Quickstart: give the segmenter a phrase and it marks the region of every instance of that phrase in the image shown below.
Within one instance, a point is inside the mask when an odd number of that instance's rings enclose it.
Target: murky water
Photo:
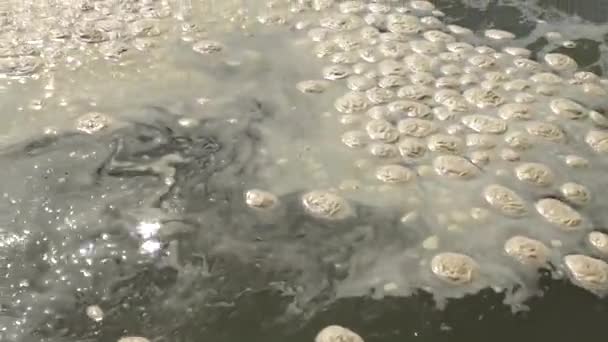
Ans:
[[[534,1],[210,1],[38,1],[0,3],[0,100],[2,105],[0,191],[0,341],[111,341],[138,336],[153,341],[313,340],[322,327],[335,324],[350,328],[367,341],[393,341],[418,338],[430,341],[458,341],[604,338],[602,319],[608,312],[608,238],[605,200],[608,142],[606,56],[606,2]],[[330,335],[331,329],[316,337],[321,342]]]

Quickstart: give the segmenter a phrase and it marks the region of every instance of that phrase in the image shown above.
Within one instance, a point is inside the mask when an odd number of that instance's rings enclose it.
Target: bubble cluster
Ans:
[[[325,190],[311,190],[301,197],[301,204],[310,217],[332,221],[356,216],[355,204],[335,191],[348,189],[350,195],[382,210],[397,207],[402,211],[404,200],[412,213],[424,207],[423,203],[432,203],[434,214],[424,214],[426,240],[416,245],[440,252],[431,260],[431,272],[451,285],[471,286],[479,273],[488,274],[490,284],[503,276],[485,263],[479,264],[469,255],[496,252],[488,259],[507,268],[530,266],[530,270],[547,266],[555,255],[561,257],[579,234],[587,234],[597,195],[591,196],[592,183],[585,178],[597,173],[597,155],[608,151],[607,119],[601,105],[606,83],[600,76],[588,71],[580,71],[574,58],[560,52],[524,47],[515,33],[491,26],[479,33],[468,28],[442,22],[443,13],[428,1],[411,1],[398,5],[376,2],[317,0],[298,4],[296,13],[306,19],[302,35],[308,42],[298,42],[320,66],[319,75],[306,75],[307,81],[300,81],[295,87],[303,94],[315,94],[319,104],[329,104],[323,117],[336,117],[342,130],[327,134],[342,145],[340,160],[352,158],[352,170],[344,166],[327,165],[328,170],[340,169]],[[472,237],[481,222],[487,225],[484,235],[495,237],[483,241]],[[457,250],[460,239],[471,240],[462,253],[444,252],[442,248]],[[505,238],[504,233],[515,221],[522,231]],[[417,194],[410,197],[399,192],[406,187]],[[349,279],[368,278],[354,270]],[[556,242],[566,244],[568,248],[550,249]],[[505,264],[504,253],[517,263]],[[445,238],[444,230],[458,239]],[[593,241],[601,240],[597,232]],[[231,50],[226,44],[221,51]],[[594,245],[589,234],[588,243]]]

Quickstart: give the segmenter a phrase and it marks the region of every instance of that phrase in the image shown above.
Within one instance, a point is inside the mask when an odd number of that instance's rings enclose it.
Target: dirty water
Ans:
[[[586,6],[570,1],[284,1],[85,1],[2,2],[0,45],[0,101],[4,112],[0,135],[0,195],[0,341],[159,341],[313,340],[322,327],[338,324],[353,330],[366,341],[393,341],[416,338],[431,341],[457,341],[603,338],[601,319],[608,311],[608,234],[604,207],[608,150],[606,20],[599,14],[608,4],[598,0]]]

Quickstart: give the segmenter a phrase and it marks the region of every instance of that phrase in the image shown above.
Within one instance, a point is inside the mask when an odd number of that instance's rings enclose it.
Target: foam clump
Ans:
[[[252,208],[261,209],[269,209],[277,205],[279,199],[275,195],[269,192],[257,189],[248,190],[245,194],[245,200],[248,206]]]
[[[475,260],[468,256],[463,254],[448,252],[436,255],[431,262],[431,268],[433,273],[441,280],[454,285],[464,285],[473,281],[479,271],[479,266]]]
[[[608,264],[602,260],[583,255],[575,254],[564,256],[564,261],[569,275],[574,284],[593,292],[603,295],[605,295],[608,290]]]
[[[353,209],[345,199],[336,194],[325,191],[316,190],[307,193],[302,196],[302,203],[306,211],[315,217],[323,219],[334,220],[344,219],[354,214]]]
[[[116,342],[149,342],[150,340],[144,337],[136,336],[125,336],[127,337],[122,337]]]
[[[317,334],[315,338],[315,342],[364,342],[363,338],[356,333],[349,329],[341,326],[335,325],[331,325],[324,328]]]

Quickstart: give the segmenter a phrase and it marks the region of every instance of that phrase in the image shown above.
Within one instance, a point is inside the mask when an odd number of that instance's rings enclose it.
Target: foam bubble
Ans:
[[[315,338],[315,342],[334,342],[338,341],[345,342],[364,342],[363,338],[356,333],[349,329],[341,326],[335,325],[331,325],[324,328],[317,334]]]
[[[317,190],[306,193],[302,197],[302,203],[305,209],[312,215],[321,219],[336,220],[344,219],[354,214],[353,210],[346,200],[336,194],[321,190]]]
[[[566,204],[556,199],[550,198],[545,198],[536,202],[535,206],[538,212],[549,222],[565,230],[573,230],[580,229],[583,222],[583,218],[578,211]]]
[[[483,191],[483,195],[486,201],[493,207],[504,215],[514,217],[520,217],[526,215],[528,212],[525,202],[516,192],[504,186],[497,184],[492,184],[485,187]]]
[[[446,253],[437,254],[431,261],[431,268],[433,273],[441,280],[450,284],[457,285],[465,285],[473,281],[479,271],[479,266],[476,261],[467,255],[450,252],[444,252]]]
[[[569,276],[573,283],[581,287],[603,295],[608,289],[608,264],[604,261],[583,255],[577,254],[564,256],[564,262],[567,268]]]

